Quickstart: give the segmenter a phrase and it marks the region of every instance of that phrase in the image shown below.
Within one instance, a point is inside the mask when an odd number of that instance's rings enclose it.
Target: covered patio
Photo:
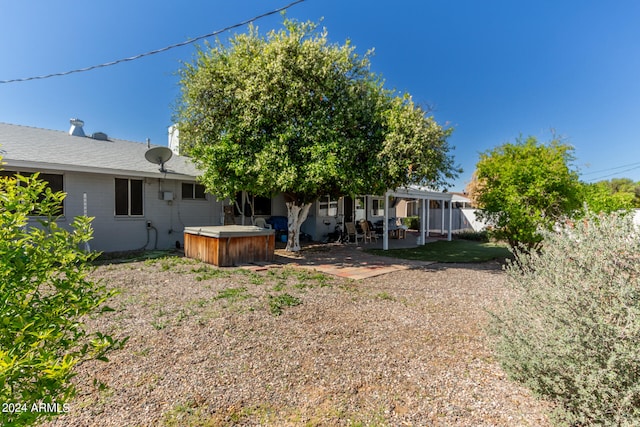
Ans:
[[[441,202],[442,209],[440,209],[442,217],[441,223],[442,227],[441,234],[445,235],[445,201],[448,206],[448,226],[446,232],[447,240],[451,242],[452,236],[452,203],[453,194],[434,191],[426,187],[412,186],[410,187],[387,191],[384,196],[384,212],[382,242],[382,249],[386,250],[390,249],[390,235],[394,230],[394,225],[390,224],[389,211],[391,198],[419,200],[420,204],[419,211],[420,227],[415,245],[424,245],[428,240],[430,236],[430,231],[428,227],[430,216],[430,205],[429,201],[434,200]],[[409,245],[409,242],[404,243]]]

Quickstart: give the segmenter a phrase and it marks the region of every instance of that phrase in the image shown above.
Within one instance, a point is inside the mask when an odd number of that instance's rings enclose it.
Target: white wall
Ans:
[[[461,208],[459,209],[454,209],[454,213],[457,210],[460,212],[461,216],[460,221],[456,227],[461,230],[465,230],[470,228],[477,232],[482,231],[486,229],[486,224],[482,221],[477,218],[477,209],[473,208]],[[454,221],[454,227],[456,224]]]
[[[140,217],[116,217],[114,213],[115,207],[115,191],[114,176],[94,174],[65,172],[64,177],[64,184],[67,194],[63,224],[70,224],[75,216],[83,215],[83,193],[87,193],[87,215],[95,218],[93,222],[94,237],[90,244],[92,250],[108,252],[141,249],[164,249],[175,248],[177,240],[183,246],[183,230],[185,226],[210,225],[219,225],[221,221],[221,203],[217,202],[214,197],[209,195],[207,200],[181,200],[181,181],[165,180],[154,178],[144,178],[144,215]],[[160,199],[159,195],[160,189],[173,192],[174,200],[166,201]],[[150,221],[154,229],[147,229],[147,224]],[[140,179],[135,177],[119,176],[119,178],[127,178]]]

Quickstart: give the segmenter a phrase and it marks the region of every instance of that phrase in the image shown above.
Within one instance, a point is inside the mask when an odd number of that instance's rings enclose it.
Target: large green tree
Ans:
[[[398,95],[384,88],[381,78],[370,71],[369,54],[360,57],[349,42],[342,45],[329,43],[326,31],[320,31],[314,23],[300,23],[285,19],[283,29],[262,36],[254,26],[245,34],[234,35],[227,43],[218,42],[212,47],[199,51],[193,63],[186,63],[180,72],[182,93],[176,108],[176,120],[185,153],[193,157],[203,173],[201,179],[209,192],[220,197],[232,197],[241,190],[265,197],[283,193],[288,210],[289,234],[287,250],[299,251],[299,230],[313,202],[323,195],[381,194],[386,190],[414,183],[427,183],[436,188],[457,175],[447,138],[452,130],[441,127],[406,95]]]
[[[542,239],[541,230],[550,230],[559,220],[571,216],[582,207],[582,188],[577,172],[571,169],[570,164],[573,159],[573,148],[555,139],[547,144],[540,144],[533,136],[525,139],[520,138],[514,143],[507,143],[482,153],[476,167],[474,183],[467,188],[471,190],[471,197],[480,209],[479,216],[493,226],[493,232],[496,237],[507,241],[511,248],[527,252],[537,249]]]

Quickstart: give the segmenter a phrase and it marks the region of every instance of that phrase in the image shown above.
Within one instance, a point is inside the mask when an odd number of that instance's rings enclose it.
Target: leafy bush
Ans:
[[[59,210],[65,194],[51,192],[44,182],[37,180],[37,174],[31,177],[0,178],[0,319],[0,400],[4,405],[0,414],[0,425],[26,425],[68,410],[68,400],[76,393],[71,382],[74,366],[90,359],[106,360],[105,354],[125,343],[103,334],[88,335],[81,321],[83,316],[98,311],[113,293],[106,291],[104,287],[89,280],[90,262],[95,256],[82,250],[91,237],[90,218],[79,217],[74,220],[70,232],[58,226],[53,217]]]
[[[409,217],[405,217],[401,219],[403,225],[407,226],[409,229],[416,230],[420,230],[420,217],[418,216],[411,216]]]
[[[514,297],[493,314],[492,331],[496,337],[496,355],[510,377],[524,384],[537,394],[556,403],[554,419],[559,425],[600,425],[623,426],[640,425],[640,236],[630,217],[617,214],[597,216],[588,212],[585,218],[567,226],[557,233],[546,232],[542,250],[519,258],[520,265],[511,264],[506,268],[509,285],[515,290]]]
[[[466,231],[458,232],[452,235],[457,239],[468,240],[472,241],[485,242],[489,242],[490,240],[488,232],[485,230],[481,231]]]

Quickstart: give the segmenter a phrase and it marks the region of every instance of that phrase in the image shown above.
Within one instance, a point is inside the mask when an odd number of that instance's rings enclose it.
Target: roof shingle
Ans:
[[[158,165],[148,162],[144,155],[148,148],[147,144],[117,139],[99,140],[88,137],[72,136],[65,132],[4,123],[0,123],[0,154],[6,167],[28,167],[42,169],[60,170],[112,174],[124,174],[136,176],[159,177],[167,179],[176,179],[193,178],[199,174],[197,169],[188,157],[174,155],[165,165],[166,173],[161,173]]]

